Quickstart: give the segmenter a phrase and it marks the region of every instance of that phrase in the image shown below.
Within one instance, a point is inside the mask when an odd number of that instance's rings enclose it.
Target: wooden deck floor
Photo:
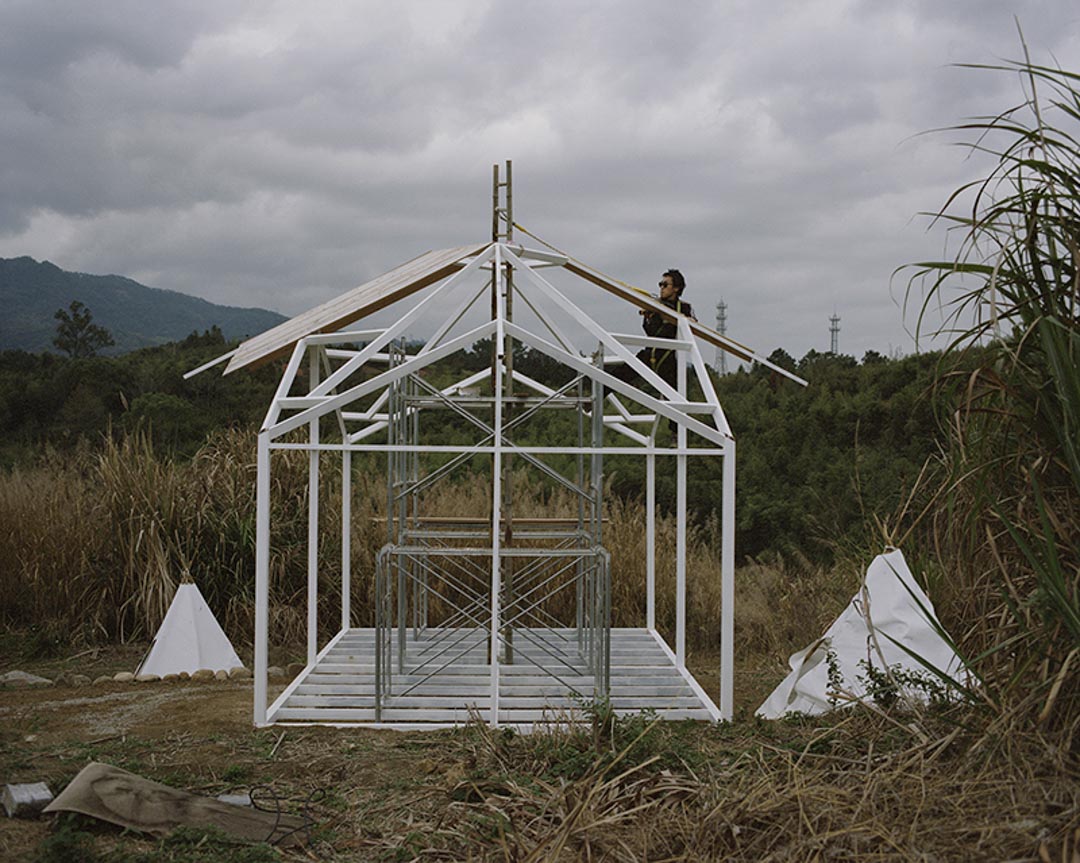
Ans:
[[[337,637],[313,667],[300,675],[269,710],[269,723],[317,723],[421,729],[463,724],[472,714],[491,722],[491,667],[487,662],[487,636],[483,630],[432,630],[417,639],[409,631],[405,674],[394,674],[392,696],[384,702],[380,722],[375,719],[375,641],[373,629],[351,629]],[[518,630],[514,640],[515,662],[499,666],[498,724],[522,727],[583,717],[582,704],[593,697],[593,678],[586,674],[571,630]],[[715,720],[720,715],[716,707],[688,672],[676,668],[673,656],[657,636],[644,629],[612,629],[610,703],[619,714],[652,710],[665,719]],[[447,637],[459,642],[452,661],[440,668],[448,658],[430,659],[439,650],[432,646]]]

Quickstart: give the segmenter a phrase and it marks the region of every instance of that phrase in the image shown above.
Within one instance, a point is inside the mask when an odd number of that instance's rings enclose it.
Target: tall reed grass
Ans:
[[[1080,697],[1080,498],[1080,75],[1030,62],[1025,45],[1023,61],[972,68],[1018,76],[1024,94],[1018,104],[997,115],[977,118],[958,127],[975,151],[993,158],[988,175],[957,190],[937,216],[961,236],[954,260],[919,263],[912,285],[926,288],[920,323],[925,332],[928,310],[939,305],[950,309],[944,324],[931,329],[951,335],[950,358],[960,357],[966,371],[943,376],[948,432],[941,485],[934,493],[922,539],[937,550],[938,568],[952,576],[953,617],[968,624],[961,639],[986,685],[983,693],[1001,709],[1037,708],[1039,720],[1072,724]]]
[[[0,558],[6,562],[0,578],[0,618],[6,626],[43,626],[74,641],[133,640],[153,635],[179,582],[193,579],[232,635],[250,631],[253,612],[251,586],[254,556],[254,436],[248,432],[224,431],[217,434],[188,462],[157,456],[146,434],[138,433],[106,439],[98,452],[85,447],[69,456],[50,455],[36,466],[17,469],[0,479]],[[304,613],[291,611],[301,590],[285,575],[297,561],[306,559],[306,528],[279,511],[272,560],[276,636],[289,639]],[[286,457],[274,475],[278,500],[306,493],[306,465]]]
[[[186,577],[197,584],[234,643],[248,646],[254,630],[255,432],[230,430],[214,434],[190,461],[157,455],[148,437],[138,432],[106,439],[97,452],[85,446],[73,454],[45,456],[39,464],[0,475],[0,623],[8,628],[38,628],[68,642],[137,641],[153,636],[177,586]],[[836,580],[806,565],[793,567],[778,560],[753,563],[738,573],[739,655],[759,653],[779,662],[815,634],[842,605],[857,582],[857,576],[835,589]],[[278,452],[272,466],[270,644],[302,645],[306,630],[308,464],[304,452]],[[603,532],[612,560],[614,626],[643,626],[646,617],[644,503],[607,494]],[[356,625],[372,625],[373,574],[378,550],[385,542],[385,476],[372,463],[355,471],[352,500],[352,605]],[[688,643],[692,651],[713,654],[719,644],[720,572],[717,524],[707,519],[688,535]],[[340,612],[340,474],[327,456],[321,493],[319,624],[323,636],[337,630]],[[427,492],[426,510],[449,515],[479,515],[490,511],[490,483],[480,474],[466,474]],[[675,613],[675,517],[657,516],[657,622],[662,631],[672,638]],[[575,516],[578,502],[565,490],[544,488],[523,474],[513,480],[516,516]],[[572,620],[574,600],[568,591],[555,599],[554,613]]]

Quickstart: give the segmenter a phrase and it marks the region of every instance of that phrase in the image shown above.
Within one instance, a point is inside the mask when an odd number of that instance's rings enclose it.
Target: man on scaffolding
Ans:
[[[679,270],[674,268],[665,271],[659,282],[660,302],[677,312],[696,321],[691,305],[680,300],[686,280]],[[677,351],[659,347],[643,348],[636,357],[652,369],[672,388],[676,387],[678,362]],[[642,310],[642,328],[648,337],[672,339],[677,337],[677,323],[652,310]],[[628,383],[637,383],[638,375],[625,363],[612,371],[612,375]]]

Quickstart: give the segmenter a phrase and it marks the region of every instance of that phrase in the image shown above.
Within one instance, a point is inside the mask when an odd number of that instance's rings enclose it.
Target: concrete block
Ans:
[[[20,817],[24,818],[36,816],[41,810],[53,800],[53,796],[44,782],[22,784],[6,784],[1,796],[3,805],[8,817]]]

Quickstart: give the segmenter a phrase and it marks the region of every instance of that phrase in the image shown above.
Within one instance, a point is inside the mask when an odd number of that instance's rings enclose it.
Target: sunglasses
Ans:
[[[673,286],[673,283],[668,281],[661,281],[657,284],[661,289],[667,287]]]

